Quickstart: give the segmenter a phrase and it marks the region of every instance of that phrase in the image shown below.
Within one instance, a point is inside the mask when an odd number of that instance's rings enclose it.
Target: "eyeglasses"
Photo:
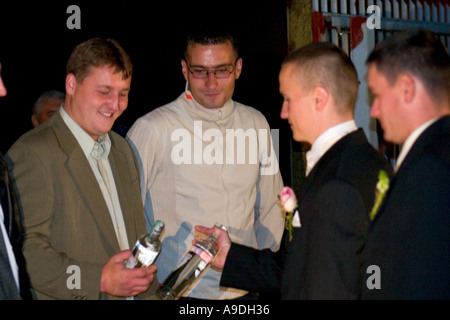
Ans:
[[[216,79],[223,79],[228,78],[235,69],[237,60],[236,59],[234,66],[230,69],[231,66],[226,66],[215,69],[207,69],[199,67],[193,67],[192,69],[186,64],[187,68],[194,78],[199,79],[206,79],[210,73],[213,73]]]

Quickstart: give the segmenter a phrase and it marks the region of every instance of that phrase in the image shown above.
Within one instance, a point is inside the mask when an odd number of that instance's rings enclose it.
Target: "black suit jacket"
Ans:
[[[292,242],[285,240],[281,249],[276,253],[266,250],[259,251],[235,244],[231,247],[222,276],[221,285],[242,288],[250,291],[269,292],[273,293],[281,290],[281,298],[286,299],[358,299],[361,284],[362,264],[361,255],[369,225],[369,214],[374,202],[375,189],[380,168],[391,174],[392,169],[376,150],[368,143],[363,131],[360,129],[345,136],[324,154],[305,180],[298,195],[300,219],[302,226],[294,229]]]
[[[30,283],[26,269],[25,259],[22,252],[24,235],[23,235],[22,219],[14,187],[12,186],[8,168],[3,158],[3,154],[0,154],[0,200],[4,216],[4,223],[6,231],[13,249],[16,261],[19,268],[19,272],[20,294],[15,285],[11,274],[7,268],[10,268],[9,261],[6,255],[0,267],[5,269],[0,272],[11,276],[11,280],[2,279],[0,294],[0,299],[31,299]]]
[[[384,204],[377,215],[369,234],[365,254],[366,266],[375,265],[380,268],[380,289],[373,289],[363,286],[362,298],[367,299],[450,299],[450,115],[437,121],[421,134],[412,147],[404,160],[390,186]],[[373,272],[365,275],[365,281],[375,281]]]

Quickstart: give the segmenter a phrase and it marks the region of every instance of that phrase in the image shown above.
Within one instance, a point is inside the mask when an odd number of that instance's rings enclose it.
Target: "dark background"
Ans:
[[[238,38],[243,65],[243,72],[236,84],[234,100],[254,107],[265,115],[272,129],[280,129],[280,152],[279,159],[281,171],[286,184],[290,183],[289,146],[291,132],[286,122],[279,117],[282,100],[278,90],[278,74],[281,63],[287,52],[286,0],[234,1],[190,1],[176,2],[170,1],[159,4],[153,1],[129,1],[120,2],[102,1],[60,1],[56,3],[43,2],[33,3],[16,1],[10,4],[0,6],[0,61],[2,65],[2,77],[9,94],[0,100],[0,151],[6,153],[8,149],[22,134],[31,129],[31,110],[34,103],[42,92],[52,89],[64,91],[65,65],[72,51],[77,44],[93,37],[107,37],[117,39],[133,60],[134,70],[128,108],[116,122],[114,130],[119,131],[132,125],[136,119],[155,108],[170,102],[184,92],[185,82],[181,72],[181,66],[185,37],[190,26],[195,23],[213,21],[229,26]],[[81,29],[69,30],[65,23],[72,13],[66,13],[68,5],[77,4],[81,10]]]

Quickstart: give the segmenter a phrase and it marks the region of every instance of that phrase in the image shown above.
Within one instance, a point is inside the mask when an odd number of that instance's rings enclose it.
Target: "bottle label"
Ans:
[[[138,262],[133,254],[132,253],[126,262],[126,268],[131,269],[133,269],[138,263]]]
[[[158,254],[158,252],[156,252],[150,249],[143,246],[140,242],[141,241],[137,241],[135,248],[137,249],[135,255],[131,255],[127,262],[127,268],[133,268],[140,263],[143,267],[146,267],[152,264],[156,258]]]
[[[193,246],[190,251],[198,255],[204,261],[206,265],[210,264],[212,261],[212,256],[206,251],[196,246]]]
[[[202,260],[203,261],[200,261],[198,265],[196,270],[195,271],[195,278],[198,278],[203,270],[207,267],[208,264],[206,262]]]

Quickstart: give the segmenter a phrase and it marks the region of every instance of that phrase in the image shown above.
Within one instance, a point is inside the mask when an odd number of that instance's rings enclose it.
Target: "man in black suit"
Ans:
[[[14,189],[11,185],[8,168],[0,152],[0,300],[10,300],[31,299],[28,276],[25,267],[25,263],[22,252],[23,231],[22,229],[21,216]],[[0,97],[6,96],[7,92],[1,77],[1,63],[0,65]]]
[[[378,44],[368,58],[368,85],[374,96],[371,115],[379,119],[386,140],[403,145],[395,167],[396,172],[381,208],[377,214],[369,234],[364,255],[365,266],[376,266],[377,270],[366,275],[367,286],[363,286],[362,299],[450,299],[450,58],[440,40],[427,30],[405,30],[391,36]]]
[[[330,43],[315,43],[296,50],[284,60],[280,73],[280,91],[284,99],[280,117],[289,121],[295,141],[309,142],[312,146],[307,155],[307,175],[298,195],[299,220],[295,224],[292,241],[285,237],[284,246],[276,253],[266,250],[259,251],[233,243],[229,246],[229,239],[226,233],[222,233],[219,238],[220,253],[213,264],[217,267],[224,268],[220,285],[240,288],[262,293],[281,293],[281,299],[358,299],[363,271],[361,255],[369,225],[369,213],[374,205],[375,187],[381,168],[390,174],[392,169],[382,157],[368,142],[362,130],[357,128],[354,119],[354,110],[358,87],[357,73],[350,59],[342,50]],[[198,231],[208,234],[213,230],[197,226]]]

